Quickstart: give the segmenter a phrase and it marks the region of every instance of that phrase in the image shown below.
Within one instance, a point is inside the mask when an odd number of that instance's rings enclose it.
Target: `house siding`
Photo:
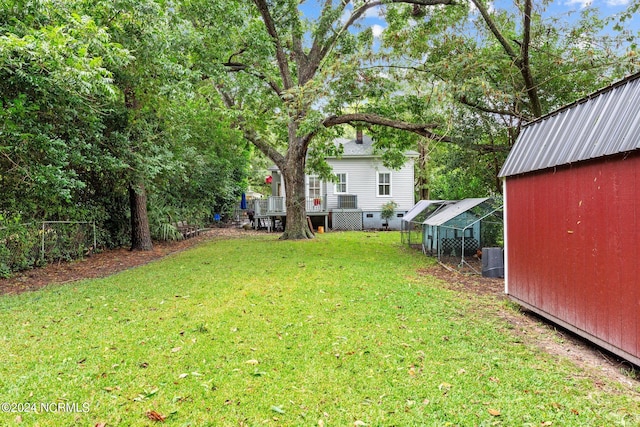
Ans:
[[[414,163],[413,158],[409,158],[403,167],[397,171],[385,167],[379,159],[373,158],[348,158],[344,157],[340,159],[327,159],[334,173],[347,173],[348,177],[347,186],[347,194],[353,194],[358,196],[358,209],[367,212],[379,212],[384,204],[390,201],[397,202],[397,212],[407,212],[414,204]],[[377,186],[378,172],[389,172],[391,176],[391,196],[377,197]],[[338,196],[335,192],[335,185],[329,184],[327,188],[327,197],[328,209],[336,209],[338,205]]]

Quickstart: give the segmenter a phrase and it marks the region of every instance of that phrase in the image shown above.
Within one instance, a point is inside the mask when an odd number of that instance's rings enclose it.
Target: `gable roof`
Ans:
[[[437,213],[427,218],[423,223],[424,225],[438,226],[442,225],[463,213],[490,199],[488,198],[467,198],[447,206]]]
[[[349,157],[353,158],[364,157],[380,157],[381,153],[375,153],[373,140],[369,135],[364,135],[362,139],[362,144],[357,143],[355,139],[341,138],[337,138],[333,141],[336,146],[343,145],[343,153],[341,158]],[[413,150],[409,150],[404,153],[406,157],[418,157],[419,153]],[[273,165],[268,168],[269,171],[277,171],[280,169],[275,165]],[[330,156],[329,158],[337,159],[337,157]]]
[[[401,220],[404,221],[409,222],[429,208],[432,205],[437,205],[439,206],[448,202],[443,200],[420,200],[403,216]]]
[[[500,178],[509,176],[635,150],[640,148],[640,73],[637,73],[528,124],[524,127],[499,174]]]
[[[356,139],[338,138],[333,141],[336,146],[343,145],[343,152],[342,157],[379,157],[380,153],[375,153],[373,139],[367,135],[363,135],[362,142],[361,144],[357,143]],[[416,157],[420,154],[415,151],[409,150],[404,153],[408,157]]]

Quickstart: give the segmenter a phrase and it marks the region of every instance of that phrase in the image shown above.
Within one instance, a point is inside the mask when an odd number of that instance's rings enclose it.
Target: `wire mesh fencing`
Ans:
[[[42,221],[44,222],[21,223],[10,224],[0,228],[0,277],[6,277],[14,272],[24,270],[54,262],[67,261],[81,258],[96,250],[97,244],[96,226],[94,222],[78,221]]]

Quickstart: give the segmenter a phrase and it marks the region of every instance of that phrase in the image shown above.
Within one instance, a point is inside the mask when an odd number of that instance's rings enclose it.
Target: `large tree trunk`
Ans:
[[[419,200],[428,200],[430,196],[429,195],[429,172],[427,168],[428,166],[429,156],[428,152],[429,140],[420,139],[418,143],[419,151],[418,166],[417,181],[416,185],[418,189],[419,195]]]
[[[314,237],[307,223],[306,208],[305,179],[305,157],[303,154],[297,155],[293,155],[296,150],[290,150],[289,154],[286,158],[284,167],[281,171],[283,175],[285,185],[287,218],[285,230],[280,239],[309,239]]]
[[[129,192],[131,219],[131,251],[137,250],[148,251],[153,249],[147,212],[147,199],[144,185],[140,184],[135,185],[131,184],[129,188]]]

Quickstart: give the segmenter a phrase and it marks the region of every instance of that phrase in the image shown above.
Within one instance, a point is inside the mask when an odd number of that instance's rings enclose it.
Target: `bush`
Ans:
[[[393,201],[390,201],[382,205],[381,213],[381,217],[384,222],[388,225],[388,221],[393,218],[395,211],[397,207],[397,203]]]
[[[38,265],[39,261],[39,247],[38,242],[40,241],[39,230],[34,224],[24,223],[20,223],[20,217],[16,217],[9,219],[0,216],[0,276],[7,277],[13,272],[28,269]]]

